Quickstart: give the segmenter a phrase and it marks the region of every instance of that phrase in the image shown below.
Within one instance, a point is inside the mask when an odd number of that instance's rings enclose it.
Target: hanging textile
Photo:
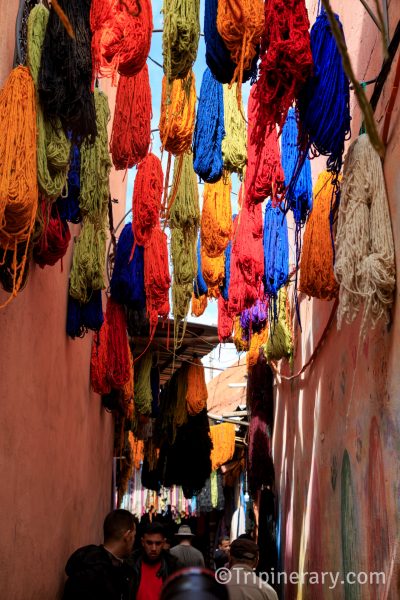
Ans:
[[[111,296],[116,302],[138,308],[144,308],[146,301],[144,287],[144,250],[142,246],[136,245],[135,246],[131,223],[127,223],[124,227],[119,237],[117,245],[113,270],[110,283],[110,288]],[[133,247],[134,253],[131,259]]]
[[[61,220],[62,219],[74,223],[79,223],[82,219],[79,206],[80,186],[80,149],[76,144],[72,144],[71,147],[70,163],[67,180],[66,189],[57,200],[57,204]]]
[[[228,303],[221,294],[218,299],[218,336],[220,343],[224,343],[230,341],[233,328],[233,318],[230,314],[228,308]]]
[[[178,79],[169,84],[165,76],[162,82],[162,93],[160,119],[159,125],[160,137],[162,148],[175,155],[179,155],[187,151],[191,148],[195,122],[196,91],[194,74],[191,70],[184,79]]]
[[[104,321],[104,317],[102,305],[102,293],[100,289],[91,293],[89,301],[85,304],[83,304],[69,295],[68,298],[66,330],[67,335],[73,339],[76,337],[83,337],[90,330],[97,332],[100,330]]]
[[[193,285],[194,289],[194,294],[196,298],[207,297],[208,291],[208,287],[204,279],[202,270],[201,253],[201,238],[199,234],[197,244],[197,275]]]
[[[150,241],[154,229],[159,222],[161,206],[161,201],[163,189],[163,174],[160,159],[150,152],[146,157],[139,165],[137,171],[134,184],[133,196],[132,200],[133,214],[132,227],[136,243],[145,247]]]
[[[268,202],[265,209],[263,242],[265,262],[265,293],[271,297],[276,298],[279,289],[287,282],[289,274],[289,259],[288,230],[286,216],[280,206],[274,207],[271,202]]]
[[[237,82],[231,86],[226,83],[223,87],[224,121],[225,135],[222,141],[222,151],[224,167],[229,171],[238,173],[242,177],[247,161],[246,134],[246,123],[243,117],[244,113],[243,102],[241,105],[241,110],[239,110],[237,99]]]
[[[144,251],[144,272],[146,303],[146,308],[152,332],[153,334],[158,322],[158,317],[166,319],[169,313],[169,288],[171,282],[169,272],[168,251],[166,234],[161,229],[158,224],[152,231],[150,240]]]
[[[135,408],[140,414],[150,416],[152,409],[152,395],[151,382],[152,356],[152,351],[147,350],[145,354],[143,355],[135,366],[135,374],[134,397]]]
[[[201,252],[202,273],[208,289],[208,298],[217,298],[220,294],[220,288],[223,282],[224,276],[224,266],[225,256],[223,252],[220,256],[210,258],[205,252],[202,247]]]
[[[206,294],[202,295],[197,298],[195,294],[193,294],[192,298],[191,311],[191,315],[195,317],[199,317],[203,315],[208,304],[208,299]]]
[[[231,194],[231,179],[229,174],[225,174],[218,182],[211,184],[204,184],[203,205],[201,219],[201,241],[202,247],[207,256],[214,258],[220,256],[225,250],[231,237],[232,229],[232,214],[230,194]]]
[[[200,359],[194,358],[192,362],[188,367],[187,374],[187,384],[186,399],[188,414],[193,415],[197,414],[202,410],[207,407],[208,392],[205,378],[204,367]]]
[[[235,447],[235,425],[231,423],[222,423],[210,427],[210,432],[212,443],[211,457],[212,471],[214,471],[233,458]]]
[[[196,59],[200,34],[200,23],[199,18],[200,4],[200,0],[164,0],[163,5],[163,15],[164,19],[162,44],[163,46],[163,61],[164,73],[169,81],[185,78],[191,69]]]
[[[267,361],[277,361],[287,357],[292,363],[293,357],[293,351],[294,351],[292,334],[290,326],[289,301],[288,303],[287,292],[285,288],[281,288],[278,293],[277,306],[277,319],[273,314],[270,324],[268,341],[262,346],[262,350]]]

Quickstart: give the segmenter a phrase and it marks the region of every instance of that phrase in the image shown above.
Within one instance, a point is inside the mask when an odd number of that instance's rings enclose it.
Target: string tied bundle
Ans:
[[[220,287],[222,286],[225,272],[224,266],[225,262],[225,256],[223,251],[221,255],[214,257],[209,257],[205,252],[203,248],[201,248],[201,260],[203,277],[208,289],[208,298],[218,298],[220,294]]]
[[[211,457],[212,471],[216,470],[226,463],[230,461],[233,457],[235,449],[235,425],[232,423],[222,423],[210,427],[210,432],[212,444]]]
[[[91,48],[91,37],[89,19],[91,0],[58,0],[59,5],[64,11],[70,22],[75,35],[74,39],[69,35],[55,10],[51,9],[44,39],[38,83],[40,101],[42,106],[45,119],[52,123],[59,117],[65,132],[71,132],[73,141],[82,140],[86,138],[93,142],[97,133],[96,124],[96,116],[93,93],[91,87],[92,71]]]
[[[133,208],[133,215],[132,226],[135,240],[137,244],[145,247],[150,241],[154,229],[159,222],[163,189],[163,174],[160,159],[150,152],[144,160],[139,163],[135,179],[132,202]]]
[[[364,338],[368,326],[373,329],[382,317],[388,323],[390,316],[390,310],[394,300],[395,278],[395,264],[394,245],[389,210],[381,161],[367,134],[362,134],[351,145],[346,156],[342,180],[336,240],[336,259],[334,268],[335,276],[339,284],[338,329],[343,322],[351,323],[362,310],[360,338]]]
[[[162,44],[163,46],[163,61],[164,71],[168,81],[185,78],[191,69],[193,64],[196,59],[200,34],[200,23],[199,18],[200,4],[200,0],[164,0],[163,5],[163,11],[164,19]]]
[[[230,195],[231,193],[231,179],[229,174],[225,174],[217,183],[208,183],[204,184],[203,205],[201,219],[201,243],[205,253],[210,257],[214,258],[222,254],[225,250],[231,237],[232,231],[232,212]]]
[[[265,265],[264,269],[265,279],[265,293],[272,298],[276,298],[281,287],[286,284],[289,274],[289,257],[288,230],[286,216],[280,206],[274,207],[271,202],[268,202],[265,209],[263,242]]]
[[[150,146],[151,136],[151,121],[152,113],[150,84],[147,63],[138,73],[130,77],[122,75],[119,77],[116,97],[115,110],[110,143],[110,149],[114,166],[118,170],[125,170],[134,166],[146,157]]]
[[[36,263],[42,268],[48,265],[53,266],[66,255],[71,236],[67,222],[61,219],[58,210],[56,202],[49,206],[43,198],[39,206],[40,218],[43,222],[43,231],[41,237],[35,245],[33,251],[33,257]]]
[[[22,286],[28,254],[28,249],[35,221],[38,203],[38,192],[36,172],[37,157],[36,144],[36,116],[34,83],[28,69],[20,66],[11,72],[0,93],[0,248],[0,263],[5,262],[9,250],[12,255],[12,294],[3,306],[13,299]]]
[[[71,296],[83,303],[87,303],[93,290],[101,290],[105,288],[104,274],[105,268],[106,244],[106,234],[103,225],[101,228],[88,217],[84,217],[83,224],[79,237],[75,241],[72,265],[70,276],[70,286],[69,291]]]
[[[262,345],[268,342],[269,331],[267,326],[263,326],[265,327],[259,331],[253,332],[250,338],[249,349],[246,355],[246,362],[248,370],[255,366],[258,362]]]
[[[264,24],[263,0],[218,0],[217,24],[217,28],[229,51],[232,59],[236,66],[231,83],[237,82],[238,102],[238,106],[240,106],[241,96],[241,87],[243,80],[243,72],[250,69],[254,58],[257,54],[260,38],[263,32]]]
[[[257,82],[255,91],[258,102],[258,125],[263,133],[269,125],[276,123],[281,130],[285,121],[288,109],[299,94],[312,71],[313,59],[310,48],[309,20],[304,0],[266,0],[264,8],[265,16],[265,26],[261,43],[261,59],[259,69],[259,78]]]
[[[175,155],[180,155],[191,148],[195,122],[195,107],[197,99],[194,74],[191,70],[184,79],[178,79],[169,84],[165,76],[163,77],[161,107],[159,127],[162,148]]]
[[[263,353],[267,361],[277,361],[287,357],[292,363],[294,349],[291,329],[290,328],[290,318],[289,303],[286,288],[281,288],[278,293],[278,300],[277,319],[273,314],[270,323],[268,341],[262,347]]]
[[[313,155],[322,155],[327,156],[327,170],[337,177],[341,169],[345,141],[350,135],[349,81],[343,69],[342,60],[325,11],[323,9],[315,21],[310,34],[312,55],[314,64],[314,73],[307,83],[299,97],[297,105],[299,111],[300,133],[300,146],[304,151],[303,161],[310,148]],[[337,20],[343,35],[342,26],[337,15]],[[300,159],[297,173],[302,163]],[[295,178],[291,185],[296,183]]]
[[[187,383],[186,398],[187,408],[189,415],[193,415],[197,414],[202,410],[207,407],[208,392],[205,379],[204,366],[199,358],[194,358],[192,364],[188,365],[187,376]]]
[[[208,299],[207,294],[202,295],[197,298],[195,294],[193,293],[192,297],[191,312],[192,316],[195,317],[199,317],[204,314],[208,304]]]
[[[91,294],[89,301],[84,305],[69,295],[68,298],[66,331],[68,336],[72,338],[78,337],[82,338],[90,330],[98,332],[102,326],[104,321],[104,316],[102,306],[102,294],[99,289]]]
[[[171,256],[173,268],[173,278],[172,291],[174,322],[174,342],[175,348],[179,347],[183,339],[186,327],[186,318],[188,313],[193,292],[193,281],[196,276],[197,269],[196,246],[196,232],[192,235],[186,234],[184,230],[178,227],[173,227],[171,233]],[[180,327],[180,320],[184,320],[183,328]]]
[[[174,168],[173,183],[172,187],[173,191],[169,197],[170,215],[170,224],[171,228],[179,228],[183,230],[185,234],[196,239],[200,218],[200,214],[198,188],[196,176],[193,167],[193,157],[191,153],[184,153],[182,157],[175,161]]]
[[[228,171],[237,172],[241,177],[246,166],[247,160],[246,133],[246,124],[243,118],[244,112],[243,102],[239,110],[237,99],[237,83],[231,86],[226,83],[223,87],[224,115],[224,120],[225,136],[222,142],[222,151],[224,166]]]
[[[199,234],[197,244],[197,274],[195,279],[193,283],[194,293],[195,297],[198,298],[205,296],[207,297],[208,291],[208,287],[203,275],[202,266],[201,238]]]
[[[132,306],[140,309],[145,307],[146,301],[144,287],[144,252],[143,247],[134,244],[134,238],[131,223],[127,223],[124,227],[118,240],[113,271],[110,284],[111,297],[118,303]],[[132,248],[135,246],[133,255],[131,260]]]
[[[82,218],[79,205],[80,189],[80,149],[76,144],[72,144],[71,149],[70,163],[66,187],[66,191],[57,199],[57,203],[60,216],[61,219],[66,220],[73,223],[77,223],[81,222]]]
[[[228,308],[228,303],[221,294],[218,299],[218,336],[220,343],[224,343],[230,341],[233,328],[233,318],[230,314]]]
[[[204,72],[201,86],[199,103],[193,141],[194,167],[195,172],[205,181],[211,183],[216,181],[221,177],[223,168],[222,147],[222,140],[225,134],[224,125],[223,85],[217,81],[208,67]]]
[[[135,408],[140,414],[149,416],[152,411],[152,397],[151,380],[152,358],[152,353],[148,349],[140,359],[135,369],[134,400]]]
[[[153,23],[151,0],[125,0],[121,2],[117,0],[93,0],[90,15],[90,24],[93,35],[92,42],[93,70],[93,82],[96,76],[115,78],[116,73],[130,77],[136,74],[144,67],[150,48]]]
[[[45,120],[38,96],[36,104],[37,126],[37,173],[39,186],[43,194],[49,198],[55,198],[60,195],[66,183],[69,166],[70,150],[71,145],[62,128],[60,120],[55,118],[52,124]],[[42,49],[50,11],[42,4],[37,4],[30,13],[28,20],[28,65],[37,90]]]
[[[153,230],[149,242],[145,247],[144,252],[144,273],[146,300],[146,307],[151,329],[151,339],[154,333],[158,320],[158,315],[165,320],[168,316],[170,307],[169,304],[169,288],[171,282],[169,272],[169,267],[167,241],[167,237],[160,227],[156,226]]]
[[[300,291],[310,296],[325,300],[330,300],[336,297],[338,292],[338,285],[335,279],[333,268],[334,260],[334,251],[332,245],[330,215],[335,192],[332,182],[332,175],[324,170],[319,176],[314,188],[314,197],[313,208],[306,225],[302,248],[300,267]]]

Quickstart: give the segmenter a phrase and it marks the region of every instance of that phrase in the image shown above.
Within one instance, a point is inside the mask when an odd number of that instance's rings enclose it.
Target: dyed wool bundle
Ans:
[[[38,182],[40,189],[45,196],[52,199],[58,197],[66,184],[69,166],[70,150],[71,144],[63,130],[59,119],[54,119],[54,122],[50,123],[44,119],[43,112],[37,95],[36,107],[37,123],[37,170]],[[39,4],[31,10],[28,21],[28,65],[37,90],[42,48],[50,11],[43,5]]]
[[[250,369],[256,365],[259,359],[261,347],[267,342],[269,333],[268,326],[263,326],[265,327],[258,332],[253,332],[250,338],[249,349],[246,355],[246,360],[247,368]]]
[[[82,218],[79,205],[80,187],[80,149],[75,143],[71,147],[71,155],[66,188],[66,193],[61,195],[57,200],[57,204],[61,220],[62,219],[73,223],[77,223],[81,222]]]
[[[264,26],[263,0],[238,0],[234,3],[229,0],[218,0],[217,24],[217,28],[229,51],[232,59],[236,66],[232,81],[238,82],[238,105],[240,106],[241,87],[243,79],[243,71],[251,69],[253,60],[258,54],[257,50]]]
[[[185,78],[191,69],[193,64],[196,59],[200,34],[200,23],[199,18],[200,0],[164,0],[163,5],[163,12],[164,20],[162,45],[163,43],[163,61],[164,71],[168,81]]]
[[[326,12],[324,10],[318,16],[311,30],[311,48],[314,65],[314,74],[304,87],[297,104],[299,112],[301,127],[301,148],[307,148],[311,146],[311,150],[314,154],[327,156],[327,170],[337,176],[341,169],[344,144],[350,133],[349,81],[343,69],[342,60],[332,33]]]
[[[278,201],[278,197],[284,191],[284,174],[282,168],[276,128],[274,124],[270,124],[267,128],[264,135],[257,136],[258,119],[257,110],[258,106],[255,94],[256,86],[253,86],[250,93],[248,108],[248,135],[247,139],[248,157],[248,164],[246,172],[245,181],[246,198],[251,202],[262,202],[269,196],[274,202]]]
[[[79,237],[75,242],[71,272],[70,273],[70,286],[69,291],[71,296],[85,304],[89,300],[92,290],[100,290],[105,288],[104,273],[105,269],[106,239],[105,227],[103,222],[101,228],[88,217],[84,217],[83,224]]]
[[[195,297],[198,298],[203,297],[207,297],[208,291],[208,287],[203,275],[202,266],[201,238],[199,234],[197,244],[197,273],[196,278],[193,283],[194,293]]]
[[[62,259],[67,251],[71,236],[67,222],[61,219],[58,210],[56,202],[49,206],[45,200],[41,201],[38,212],[43,223],[43,230],[40,238],[33,248],[33,257],[36,263],[42,268],[48,265],[52,266]]]
[[[90,15],[90,24],[93,35],[92,44],[93,66],[93,81],[96,76],[105,77],[114,77],[117,71],[122,75],[129,77],[135,75],[144,67],[150,48],[153,23],[151,0],[125,0],[121,2],[117,0],[93,0]]]
[[[166,77],[163,78],[162,85],[162,93],[160,119],[159,126],[162,148],[175,155],[179,155],[187,151],[191,148],[195,122],[195,107],[197,99],[194,74],[191,70],[184,79],[178,79],[169,84]]]
[[[36,172],[37,157],[36,144],[36,117],[34,84],[28,69],[24,67],[17,67],[11,72],[0,93],[0,248],[0,263],[5,262],[8,249],[13,254],[12,267],[12,294],[6,303],[10,301],[20,290],[24,277],[30,239],[33,230],[38,203],[38,192]]]
[[[293,185],[289,186],[295,174],[296,168],[299,158],[299,152],[297,144],[298,134],[295,109],[291,108],[288,113],[287,118],[282,131],[282,164],[285,176],[285,185],[288,189],[285,198],[288,207],[292,210],[295,222],[297,226],[304,225],[312,208],[312,187],[311,168],[309,159],[306,157],[301,169],[297,176]]]
[[[224,120],[225,136],[222,141],[222,151],[224,166],[228,171],[235,172],[242,176],[247,162],[246,133],[246,124],[243,118],[244,112],[243,102],[239,111],[237,100],[237,83],[231,86],[226,83],[223,87],[224,115]]]
[[[160,159],[151,153],[139,164],[135,179],[132,202],[133,210],[133,216],[132,227],[136,243],[145,247],[150,241],[154,229],[159,222],[159,218],[161,207],[161,201],[163,189],[163,174]]]
[[[310,296],[322,299],[330,300],[336,297],[338,292],[338,285],[335,279],[333,270],[334,254],[332,244],[330,215],[335,193],[332,181],[332,175],[324,170],[319,176],[314,189],[314,199],[313,208],[306,225],[302,248],[300,267],[300,291]]]
[[[115,110],[110,143],[110,149],[114,166],[118,170],[125,170],[134,166],[146,157],[150,145],[152,108],[151,103],[151,91],[147,63],[135,76],[128,77],[123,75],[119,77],[116,97]]]
[[[231,423],[222,423],[210,427],[210,432],[212,444],[211,457],[212,471],[216,470],[226,463],[230,461],[233,457],[235,449],[235,425]]]
[[[265,328],[267,322],[268,312],[268,304],[263,300],[257,299],[253,306],[243,311],[240,315],[240,322],[243,333],[244,339],[249,340],[251,336],[254,332],[258,332]]]
[[[193,358],[193,364],[188,365],[187,376],[186,402],[189,415],[193,415],[197,414],[205,408],[207,407],[208,392],[205,377],[204,366],[199,358]]]
[[[208,288],[208,298],[217,298],[220,294],[220,288],[223,282],[225,269],[224,270],[225,256],[223,252],[220,256],[210,258],[205,252],[203,248],[201,250],[201,255],[202,271],[204,279]]]
[[[249,205],[245,203],[240,212],[237,221],[237,228],[233,235],[229,289],[228,295],[229,299],[229,311],[233,314],[238,314],[246,308],[251,306],[259,296],[264,270],[264,257],[262,237],[262,211],[261,204]]]
[[[152,396],[151,381],[152,357],[152,353],[148,350],[140,359],[135,369],[134,401],[136,410],[143,415],[150,415],[152,411]]]
[[[229,174],[225,174],[218,182],[212,184],[208,183],[204,184],[203,205],[201,219],[201,242],[203,250],[209,257],[214,258],[220,256],[225,250],[231,237],[232,231],[232,214],[230,194],[231,194],[231,179]]]
[[[243,331],[240,324],[240,316],[235,316],[233,324],[233,342],[236,348],[237,352],[247,351],[249,347],[248,341],[244,340]]]
[[[173,312],[175,321],[174,326],[178,325],[179,320],[186,319],[189,310],[191,297],[193,292],[193,281],[196,276],[197,270],[196,243],[196,239],[195,235],[186,235],[183,229],[174,227],[171,232],[171,256],[173,268],[173,283],[172,288]],[[177,342],[177,337],[175,336],[175,342]],[[177,328],[175,333],[178,333]],[[184,334],[184,327],[182,334]]]
[[[188,418],[188,411],[186,399],[187,394],[188,382],[188,371],[189,365],[185,362],[177,372],[176,397],[176,404],[174,412],[173,421],[173,425],[175,432],[180,427],[186,423]]]
[[[270,334],[267,343],[262,346],[263,353],[267,361],[276,361],[287,357],[291,362],[293,358],[293,341],[290,326],[289,303],[288,304],[287,292],[285,288],[281,288],[278,293],[278,309],[277,320],[273,317],[270,326]]]
[[[263,242],[265,265],[264,269],[265,279],[265,293],[272,298],[276,298],[279,289],[286,284],[289,274],[289,257],[288,232],[286,216],[279,205],[274,207],[271,202],[268,202],[265,209]]]
[[[198,188],[196,176],[193,167],[193,157],[191,153],[186,153],[175,162],[174,167],[173,185],[171,189],[175,190],[171,194],[169,201],[170,209],[170,224],[171,228],[180,228],[188,235],[193,236],[196,240],[200,218],[200,214]],[[175,195],[173,202],[171,197],[173,193]],[[181,167],[179,170],[179,164],[181,161]]]
[[[223,86],[214,77],[210,70],[207,68],[203,75],[193,143],[194,163],[194,170],[205,182],[215,182],[221,177],[223,165],[222,150],[222,140],[225,134],[224,125]]]
[[[202,295],[197,298],[195,294],[193,293],[192,297],[191,312],[192,316],[197,317],[203,315],[207,307],[208,303],[208,299],[206,294]]]
[[[230,272],[231,261],[232,245],[232,241],[230,241],[227,246],[225,250],[225,269],[224,276],[223,285],[221,289],[221,295],[225,301],[228,301],[229,297]],[[236,216],[235,214],[233,218],[233,223],[234,223]]]
[[[90,381],[93,391],[101,395],[111,393],[111,386],[108,380],[107,375],[108,345],[109,324],[106,317],[99,331],[94,333],[92,342],[91,355]]]
[[[97,332],[100,330],[104,321],[104,316],[102,306],[102,294],[100,289],[91,294],[89,301],[85,304],[82,304],[69,295],[68,297],[67,318],[66,331],[68,336],[73,339],[76,337],[83,337],[90,330]]]
[[[152,395],[152,406],[151,413],[153,418],[156,418],[159,414],[159,408],[160,386],[160,369],[158,365],[152,366],[150,376]]]
[[[146,300],[146,309],[152,331],[154,331],[158,321],[158,316],[167,319],[169,312],[169,292],[170,282],[167,241],[167,237],[160,227],[157,226],[153,229],[149,243],[145,246],[144,253],[144,273]]]
[[[310,48],[309,21],[304,0],[267,0],[264,7],[265,15],[265,27],[261,44],[261,60],[259,68],[259,79],[257,83],[255,92],[258,103],[258,127],[263,136],[267,127],[275,123],[281,128],[286,119],[287,111],[299,94],[312,71],[313,61]]]
[[[106,314],[105,317],[108,323],[107,344],[107,362],[106,366],[107,374],[107,379],[111,388],[122,389],[129,380],[131,373],[131,357],[127,332],[126,316],[124,307],[109,298],[107,302]]]
[[[52,123],[59,117],[65,132],[72,132],[72,141],[89,138],[92,143],[97,133],[96,124],[96,114],[93,94],[91,90],[92,69],[91,50],[91,38],[89,22],[89,16],[91,0],[59,0],[59,4],[66,14],[72,26],[76,39],[71,38],[55,11],[51,9],[44,39],[38,85],[40,101],[42,106],[45,119]]]
[[[224,343],[230,340],[233,328],[233,318],[230,314],[228,310],[228,303],[221,294],[218,299],[218,335],[220,343]]]
[[[394,244],[382,165],[379,156],[372,146],[367,134],[363,134],[352,143],[346,156],[342,181],[336,240],[336,259],[334,268],[335,276],[339,284],[338,328],[345,322],[351,324],[362,309],[362,318],[360,332],[361,339],[365,336],[367,327],[374,328],[381,317],[388,323],[390,316],[390,310],[394,300],[395,272]]]
[[[129,305],[138,308],[144,308],[146,304],[144,285],[144,252],[143,247],[134,244],[134,238],[131,223],[127,223],[124,227],[118,241],[113,271],[110,284],[111,297],[118,303]],[[133,246],[135,250],[131,259]]]

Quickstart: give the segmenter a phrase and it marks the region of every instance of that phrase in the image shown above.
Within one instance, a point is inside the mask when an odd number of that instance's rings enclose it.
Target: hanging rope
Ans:
[[[138,308],[139,309],[144,308],[146,304],[144,285],[144,251],[142,246],[137,245],[135,246],[131,223],[127,223],[124,227],[120,235],[118,242],[113,270],[110,285],[111,296],[116,302]],[[136,247],[131,260],[132,248]]]
[[[161,207],[161,201],[163,189],[163,174],[160,159],[150,152],[146,157],[139,165],[137,171],[134,186],[132,203],[133,209],[133,216],[132,227],[136,243],[142,246],[146,246],[150,241],[154,228],[159,222],[159,218]]]
[[[207,307],[208,301],[207,295],[206,294],[202,295],[197,298],[194,292],[192,296],[191,313],[193,317],[198,317],[204,314],[205,311]]]
[[[146,157],[150,146],[152,107],[151,91],[147,64],[136,74],[129,77],[123,75],[119,76],[116,98],[114,117],[111,135],[110,149],[114,166],[118,170],[125,170],[134,166]]]
[[[202,410],[207,407],[208,392],[205,377],[203,364],[199,358],[194,358],[192,363],[188,366],[187,375],[187,382],[186,399],[188,414],[193,415],[197,414]]]
[[[292,334],[290,328],[289,301],[288,303],[287,292],[285,288],[281,288],[278,293],[278,309],[277,320],[273,314],[270,324],[268,341],[262,346],[262,350],[267,361],[276,361],[287,357],[292,363],[293,357],[293,343]]]
[[[233,328],[233,319],[228,310],[228,303],[221,294],[218,299],[218,336],[220,343],[224,343],[230,340]]]
[[[318,177],[314,190],[314,205],[306,226],[304,235],[300,266],[300,291],[310,296],[322,299],[330,300],[336,297],[338,292],[338,285],[335,279],[333,270],[334,256],[331,235],[330,215],[335,192],[332,182],[332,175],[324,170]]]
[[[79,148],[75,143],[71,147],[71,155],[66,190],[57,200],[57,204],[61,220],[66,220],[73,223],[77,223],[81,222],[82,218],[79,205],[80,187],[80,152]]]
[[[144,272],[146,299],[146,307],[151,329],[150,339],[154,334],[158,321],[158,316],[164,319],[168,318],[169,310],[169,289],[171,281],[169,274],[167,239],[165,233],[161,231],[160,227],[156,226],[153,230],[149,242],[145,247],[144,252]]]
[[[70,22],[75,35],[75,40],[70,37],[56,12],[51,9],[44,39],[38,85],[40,100],[45,119],[53,124],[59,117],[65,132],[71,132],[73,141],[82,140],[86,138],[93,142],[97,132],[96,127],[96,114],[93,94],[91,90],[92,67],[91,52],[91,39],[89,22],[90,0],[59,0],[59,4],[66,14]]]
[[[153,23],[151,0],[125,0],[121,2],[117,0],[93,0],[91,4],[90,23],[92,34],[93,82],[97,76],[115,78],[116,73],[130,77],[138,73],[144,67],[150,48]]]
[[[191,70],[184,79],[178,79],[169,84],[165,75],[162,82],[162,90],[161,109],[159,126],[162,148],[175,155],[180,155],[191,148],[195,122],[195,107],[197,99],[194,74]]]
[[[210,183],[216,181],[221,177],[223,165],[222,152],[222,140],[225,134],[224,127],[223,87],[214,77],[208,67],[204,72],[201,86],[199,103],[195,128],[193,145],[194,161],[194,170],[203,180]]]
[[[66,331],[68,336],[72,338],[78,337],[82,338],[90,330],[98,332],[102,326],[104,319],[102,304],[102,292],[99,290],[92,293],[89,300],[86,304],[82,304],[70,296],[68,296],[67,317]]]
[[[68,174],[71,144],[63,130],[59,119],[55,119],[52,124],[44,119],[43,113],[37,94],[36,101],[37,131],[37,173],[39,187],[45,196],[52,199],[60,195],[66,183]],[[41,4],[37,4],[30,13],[28,21],[28,65],[37,90],[42,49],[49,16],[49,11]]]
[[[36,263],[42,268],[48,265],[53,266],[64,257],[67,251],[71,237],[71,234],[67,222],[61,219],[58,211],[57,204],[53,203],[50,207],[43,198],[39,204],[38,214],[40,212],[40,219],[43,223],[43,231],[40,238],[33,248],[33,257]]]
[[[199,234],[197,244],[197,274],[196,278],[193,283],[194,293],[195,297],[199,298],[203,296],[207,297],[208,291],[208,287],[206,281],[204,280],[202,268],[201,238]]]
[[[223,87],[224,115],[224,120],[225,136],[222,141],[222,151],[224,166],[228,171],[235,172],[242,176],[247,162],[246,131],[246,123],[242,116],[245,114],[243,104],[239,110],[237,101],[237,82],[231,86],[226,83]]]
[[[233,457],[235,449],[235,425],[230,423],[222,423],[210,427],[210,432],[212,444],[211,457],[212,471],[216,470],[226,463],[230,461]]]
[[[134,402],[136,410],[143,415],[150,415],[152,408],[152,400],[151,379],[150,377],[152,365],[152,353],[148,350],[142,357],[135,368]]]
[[[220,294],[220,288],[223,282],[224,276],[224,268],[225,256],[223,252],[220,256],[210,258],[205,252],[203,248],[201,250],[201,255],[202,271],[204,279],[208,288],[208,298],[217,298]]]
[[[0,93],[0,248],[0,263],[4,263],[9,250],[12,255],[12,294],[2,306],[7,304],[17,295],[23,283],[28,254],[28,249],[34,225],[38,202],[38,193],[36,173],[36,117],[34,84],[28,69],[24,67],[17,67],[11,72]]]
[[[265,25],[261,45],[261,60],[259,68],[259,79],[256,85],[255,94],[258,104],[257,131],[257,137],[263,137],[268,127],[275,123],[281,129],[285,121],[288,109],[299,94],[307,79],[312,74],[313,62],[310,48],[309,21],[304,0],[293,0],[289,3],[285,0],[265,0]]]
[[[286,284],[289,274],[289,257],[288,232],[286,216],[279,206],[273,207],[271,202],[268,202],[265,209],[263,242],[265,266],[265,293],[272,298],[276,298],[281,287]]]
[[[203,205],[201,219],[201,242],[203,250],[209,257],[214,258],[221,255],[225,250],[231,237],[232,231],[232,214],[230,194],[231,194],[231,179],[229,174],[225,174],[218,182],[212,184],[208,183],[204,184],[203,201]]]
[[[372,146],[368,136],[363,134],[353,142],[348,151],[345,162],[341,190],[336,241],[336,259],[334,268],[335,276],[339,284],[338,328],[340,329],[343,322],[352,323],[362,309],[362,318],[359,337],[364,338],[368,327],[372,329],[382,317],[388,323],[390,316],[390,310],[394,300],[395,274],[394,244],[382,166],[379,156]]]
[[[164,72],[168,81],[185,78],[191,69],[193,64],[196,59],[200,34],[200,23],[199,18],[200,0],[164,0],[163,5],[163,13],[164,19],[162,45],[163,47],[163,60]]]

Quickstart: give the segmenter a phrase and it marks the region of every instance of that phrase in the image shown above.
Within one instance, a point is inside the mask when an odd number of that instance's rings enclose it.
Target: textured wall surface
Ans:
[[[329,590],[331,584],[313,585],[307,582],[286,586],[284,599],[305,599],[334,600],[351,599],[378,600],[399,598],[399,549],[398,545],[400,496],[399,481],[400,438],[399,305],[396,301],[390,326],[381,324],[367,335],[364,343],[359,342],[359,320],[338,332],[335,321],[313,366],[302,376],[289,382],[278,379],[274,439],[274,455],[278,498],[281,569],[298,572],[333,571],[340,573],[338,587]],[[331,3],[342,21],[355,72],[360,81],[376,78],[382,62],[381,39],[377,29],[360,2],[336,0]],[[400,96],[393,114],[384,169],[395,241],[397,273],[400,269],[400,214]],[[309,299],[301,295],[300,299],[303,333],[296,327],[296,352],[294,373],[298,372],[311,355],[323,332],[332,308],[332,303]],[[342,584],[346,571],[385,571],[387,586]],[[393,73],[399,59],[398,51],[376,113],[380,131],[393,82]],[[389,4],[390,29],[391,35],[400,17],[400,5],[392,0]],[[357,136],[360,125],[360,113],[352,95],[352,139]],[[312,163],[314,179],[324,167],[324,162],[318,158]],[[310,23],[315,21],[317,2],[308,1]],[[291,375],[285,366],[283,373]],[[375,2],[368,2],[374,10]]]
[[[101,542],[103,520],[111,505],[113,426],[112,417],[102,409],[100,397],[90,391],[89,378],[91,335],[72,341],[65,334],[68,282],[73,242],[61,265],[41,269],[32,263],[27,288],[0,313],[0,583],[0,597],[10,600],[52,600],[60,597],[64,581],[64,566],[68,557],[79,545]],[[0,38],[0,86],[12,68],[15,24],[18,1],[0,0],[2,31]],[[126,183],[122,174],[111,173],[111,194],[121,202],[115,208],[115,221],[119,220],[124,212]],[[79,225],[71,228],[73,237],[79,234]],[[0,302],[5,301],[6,295],[0,291]]]

